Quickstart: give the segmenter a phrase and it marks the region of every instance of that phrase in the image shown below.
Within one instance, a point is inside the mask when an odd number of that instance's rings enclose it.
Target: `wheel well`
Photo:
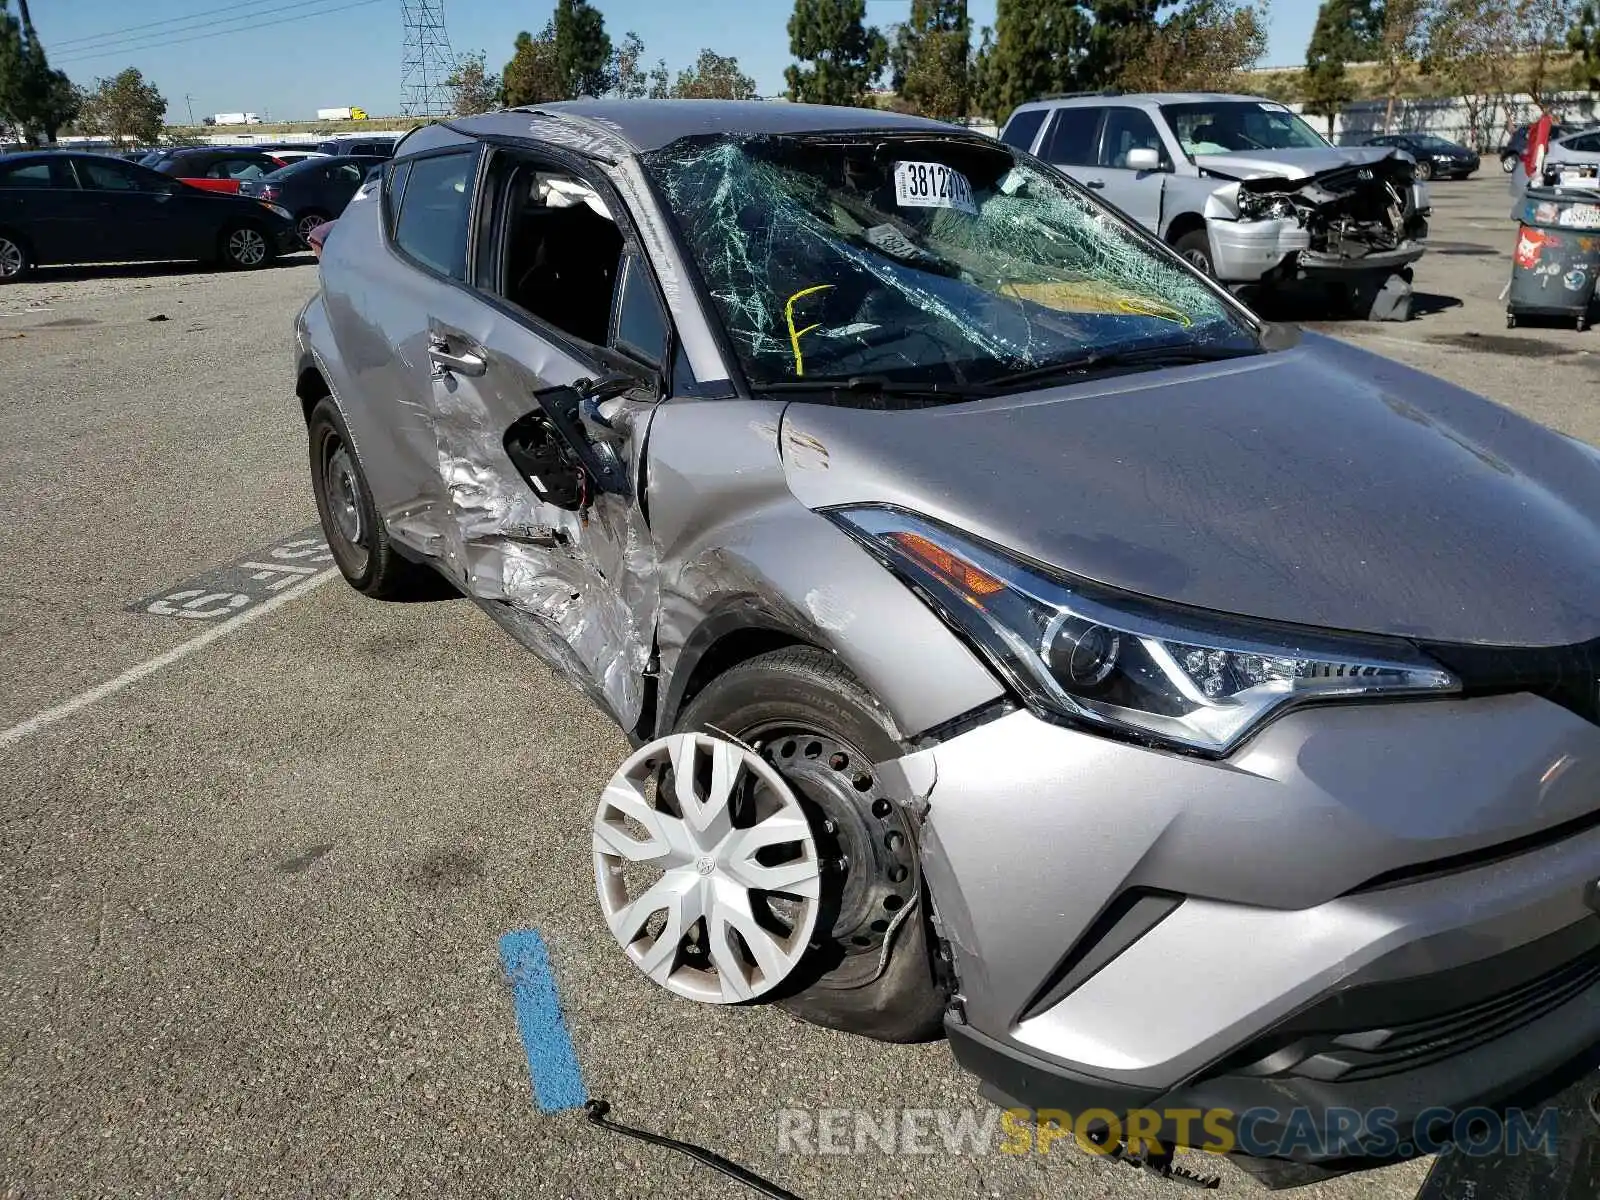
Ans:
[[[1201,214],[1189,212],[1175,216],[1167,231],[1165,240],[1170,245],[1174,245],[1183,237],[1192,232],[1206,230],[1206,220]]]
[[[809,645],[805,640],[791,633],[771,628],[753,627],[733,630],[709,645],[691,665],[689,675],[670,712],[661,713],[658,728],[671,729],[679,715],[705,687],[721,674],[755,657],[792,646]]]
[[[301,402],[303,414],[308,424],[312,410],[319,401],[332,393],[317,367],[308,367],[301,371],[296,383],[295,392]]]

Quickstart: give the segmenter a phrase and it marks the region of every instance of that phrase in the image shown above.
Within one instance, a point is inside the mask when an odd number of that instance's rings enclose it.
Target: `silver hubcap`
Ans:
[[[310,234],[324,222],[321,217],[309,216],[301,219],[298,225],[298,232],[302,241],[309,243]]]
[[[8,239],[0,238],[0,278],[10,278],[20,274],[23,267],[24,261],[20,247]]]
[[[260,264],[266,258],[266,243],[264,237],[254,229],[238,229],[231,234],[229,240],[229,253],[233,260],[241,265],[252,266]]]
[[[363,525],[359,486],[352,461],[346,449],[342,445],[330,458],[328,472],[328,501],[335,523],[342,537],[354,547],[362,544]]]
[[[769,763],[739,745],[706,734],[688,733],[666,737],[641,748],[620,767],[604,791],[593,824],[594,862],[599,903],[611,932],[636,966],[659,985],[686,998],[710,1004],[751,1000],[773,990],[793,973],[808,949],[820,904],[821,864],[811,827],[796,797]]]
[[[1210,274],[1210,263],[1206,254],[1199,250],[1190,249],[1184,252],[1183,257],[1193,266],[1204,273]]]

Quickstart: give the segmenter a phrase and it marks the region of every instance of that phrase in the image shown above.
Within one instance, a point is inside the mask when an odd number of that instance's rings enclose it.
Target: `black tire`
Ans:
[[[1415,165],[1414,174],[1416,179],[1426,182],[1432,179],[1434,174],[1433,164],[1427,160],[1420,160]]]
[[[1215,272],[1208,235],[1204,229],[1190,230],[1175,241],[1174,248],[1180,256],[1207,275],[1214,277]]]
[[[1517,162],[1517,156],[1508,154],[1501,157],[1500,164],[1502,172],[1506,174],[1511,174],[1515,169]]]
[[[309,248],[309,233],[317,227],[330,219],[329,215],[318,209],[307,209],[296,215],[295,219],[297,229],[301,242]]]
[[[218,239],[218,254],[220,262],[225,268],[233,270],[255,270],[273,262],[274,254],[271,237],[261,226],[247,221],[230,225],[223,230]]]
[[[395,550],[373,502],[367,480],[337,405],[327,396],[314,406],[307,425],[313,490],[324,534],[339,569],[352,588],[370,597],[383,600],[433,599],[448,589],[445,581],[430,569],[407,560]]]
[[[14,234],[9,231],[0,230],[0,284],[17,282],[26,278],[30,273],[34,264],[31,250],[26,240],[20,234]]]
[[[917,856],[917,822],[881,794],[870,765],[901,755],[900,735],[888,713],[833,656],[811,647],[791,647],[744,662],[715,679],[683,710],[675,729],[726,734],[756,747],[780,772],[806,807],[825,857],[842,856],[849,865],[825,875],[824,905],[809,957],[777,997],[780,1007],[806,1022],[890,1042],[918,1042],[940,1037],[948,993],[935,974],[932,929]],[[825,746],[827,751],[807,756],[813,746]]]

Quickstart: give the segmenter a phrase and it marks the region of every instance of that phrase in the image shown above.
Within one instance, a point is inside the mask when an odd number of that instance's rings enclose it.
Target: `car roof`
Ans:
[[[1019,110],[1114,103],[1131,106],[1152,106],[1172,104],[1197,104],[1221,102],[1256,102],[1269,101],[1266,97],[1226,93],[1204,92],[1130,93],[1108,91],[1040,98],[1017,106]]]
[[[767,135],[863,131],[942,133],[965,132],[941,122],[881,110],[765,101],[692,100],[576,100],[537,105],[451,121],[445,125],[424,127],[406,138],[405,150],[432,148],[450,140],[496,136],[560,141],[619,154],[650,152],[689,136],[727,133]],[[450,139],[442,130],[454,131],[458,137]]]

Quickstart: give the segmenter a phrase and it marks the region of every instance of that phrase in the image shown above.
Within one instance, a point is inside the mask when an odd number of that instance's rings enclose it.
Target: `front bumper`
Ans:
[[[1234,283],[1255,282],[1276,271],[1290,256],[1309,249],[1310,233],[1293,219],[1265,219],[1250,221],[1209,219],[1207,225],[1214,271],[1220,281]]]
[[[890,766],[907,803],[926,806],[922,857],[942,936],[950,943],[960,995],[950,1032],[958,1058],[987,1081],[994,1098],[1026,1108],[1137,1108],[1272,1109],[1253,1129],[1262,1138],[1293,1109],[1392,1107],[1405,1122],[1426,1108],[1498,1102],[1537,1085],[1600,1047],[1600,919],[1591,905],[1600,871],[1600,728],[1543,699],[1519,696],[1310,709],[1283,716],[1226,761],[1205,760],[1134,746],[1012,713]],[[1315,1144],[1294,1156],[1329,1157]]]

